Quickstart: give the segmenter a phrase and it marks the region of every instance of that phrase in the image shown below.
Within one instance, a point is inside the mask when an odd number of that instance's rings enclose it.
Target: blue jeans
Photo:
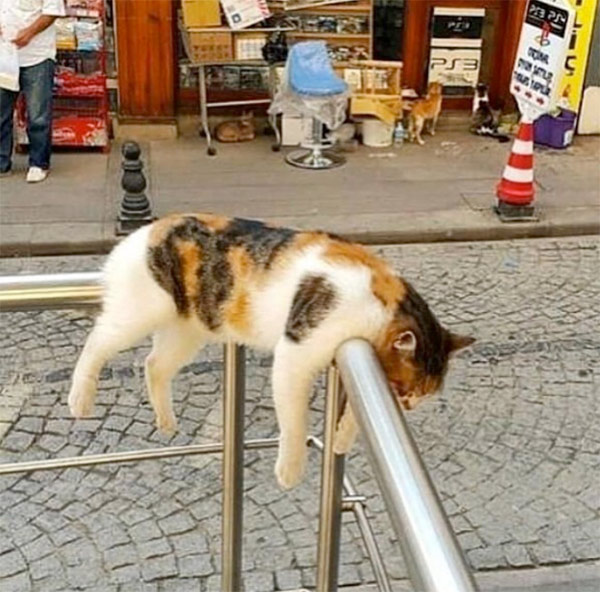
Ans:
[[[27,131],[30,145],[29,150],[29,165],[49,170],[50,162],[52,131],[52,99],[55,61],[49,59],[35,65],[20,68],[20,90],[25,98],[27,114]],[[15,106],[19,93],[0,88],[0,172],[5,172],[11,169],[11,159],[13,147],[13,115]]]

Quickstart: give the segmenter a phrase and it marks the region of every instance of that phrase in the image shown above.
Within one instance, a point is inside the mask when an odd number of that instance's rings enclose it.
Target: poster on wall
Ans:
[[[428,82],[439,82],[444,86],[445,94],[459,95],[463,94],[470,95],[474,86],[478,83],[481,64],[483,22],[485,15],[485,9],[459,8],[446,8],[436,7],[433,12],[432,33],[428,70]]]
[[[229,25],[232,29],[236,30],[245,28],[262,21],[270,16],[270,11],[268,6],[266,0],[221,0],[221,5],[226,18]]]
[[[521,33],[510,88],[511,92],[517,101],[521,112],[526,114],[532,119],[553,109],[557,104],[559,85],[566,53],[569,45],[573,21],[574,12],[568,0],[529,0]]]
[[[561,80],[559,90],[559,107],[578,113],[581,101],[588,57],[590,52],[595,13],[597,5],[597,0],[570,0],[575,12],[575,17],[569,46],[564,65],[564,73]]]

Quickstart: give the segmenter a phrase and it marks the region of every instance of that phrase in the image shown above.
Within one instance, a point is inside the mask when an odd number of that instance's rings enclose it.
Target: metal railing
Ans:
[[[391,592],[390,582],[365,510],[365,498],[359,496],[344,471],[344,458],[333,453],[333,440],[345,389],[359,425],[413,584],[417,592],[475,592],[477,588],[445,513],[406,424],[372,348],[366,341],[354,339],[341,344],[336,354],[336,366],[328,370],[327,379],[324,442],[310,436],[308,444],[322,451],[322,460],[317,571],[317,592],[333,592],[337,591],[341,520],[341,513],[348,510],[354,512],[380,591]],[[221,592],[236,592],[242,589],[243,461],[244,449],[275,448],[279,442],[275,439],[243,440],[245,352],[243,347],[228,342],[224,347],[224,368],[223,443],[140,450],[5,464],[0,464],[0,475],[116,463],[122,463],[200,454],[223,453],[222,575]],[[87,308],[99,305],[102,290],[98,273],[66,274],[0,277],[0,312],[64,308]]]

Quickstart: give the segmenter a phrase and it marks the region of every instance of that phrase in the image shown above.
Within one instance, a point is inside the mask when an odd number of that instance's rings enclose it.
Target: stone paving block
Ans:
[[[210,554],[197,554],[195,555],[188,555],[179,559],[178,561],[179,575],[184,578],[189,577],[207,577],[214,573],[214,570]]]
[[[113,547],[105,551],[103,555],[105,565],[111,571],[116,568],[128,565],[134,565],[139,561],[138,554],[133,544],[129,543]]]
[[[172,549],[168,539],[161,538],[137,544],[137,548],[139,556],[144,559],[149,559],[156,557],[163,556],[172,553]]]
[[[166,578],[173,576],[178,575],[178,571],[175,559],[172,555],[167,555],[142,561],[140,565],[142,576],[145,581],[151,581]]]
[[[154,522],[150,520],[146,520],[131,527],[129,533],[132,539],[137,542],[143,542],[162,537],[162,532]]]
[[[170,537],[170,540],[178,557],[183,557],[190,554],[205,554],[208,550],[208,542],[206,537],[202,534],[195,532],[188,532],[190,533],[181,534]]]
[[[33,589],[30,582],[29,577],[25,574],[21,573],[16,575],[9,576],[2,579],[2,584],[3,588],[12,592],[29,592]]]
[[[15,550],[13,550],[0,556],[0,578],[6,578],[22,572],[26,570],[27,566],[22,554]]]

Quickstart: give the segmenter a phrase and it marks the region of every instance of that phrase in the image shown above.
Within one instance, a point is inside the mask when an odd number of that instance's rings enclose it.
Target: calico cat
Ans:
[[[493,112],[490,106],[487,85],[480,82],[476,87],[473,100],[472,119],[471,132],[477,135],[482,135],[495,138],[502,143],[508,142],[511,139],[507,136],[498,132],[498,125]]]
[[[168,216],[134,232],[112,251],[103,270],[103,308],[77,362],[68,401],[73,416],[82,417],[92,414],[99,373],[103,365],[118,352],[153,333],[153,348],[145,363],[147,388],[159,430],[169,434],[177,429],[172,407],[170,381],[205,343],[231,341],[275,352],[272,373],[275,408],[280,430],[280,442],[275,475],[283,488],[296,486],[303,474],[306,456],[307,420],[309,397],[315,375],[332,361],[337,347],[346,339],[360,337],[372,342],[399,403],[408,409],[441,386],[451,353],[472,343],[472,338],[456,336],[441,326],[419,294],[384,262],[363,247],[322,232],[307,232],[266,225],[257,221],[198,214]],[[339,423],[335,443],[336,453],[345,453],[353,443],[358,429],[348,406]]]
[[[230,143],[248,141],[255,139],[255,129],[253,112],[243,113],[239,119],[224,121],[218,125],[215,131],[215,135],[219,142]]]
[[[420,145],[424,144],[421,133],[427,121],[429,122],[429,130],[431,135],[435,135],[435,130],[442,106],[442,96],[443,86],[438,82],[431,82],[428,87],[428,91],[426,97],[415,101],[409,114],[409,138],[412,142],[417,141]]]

